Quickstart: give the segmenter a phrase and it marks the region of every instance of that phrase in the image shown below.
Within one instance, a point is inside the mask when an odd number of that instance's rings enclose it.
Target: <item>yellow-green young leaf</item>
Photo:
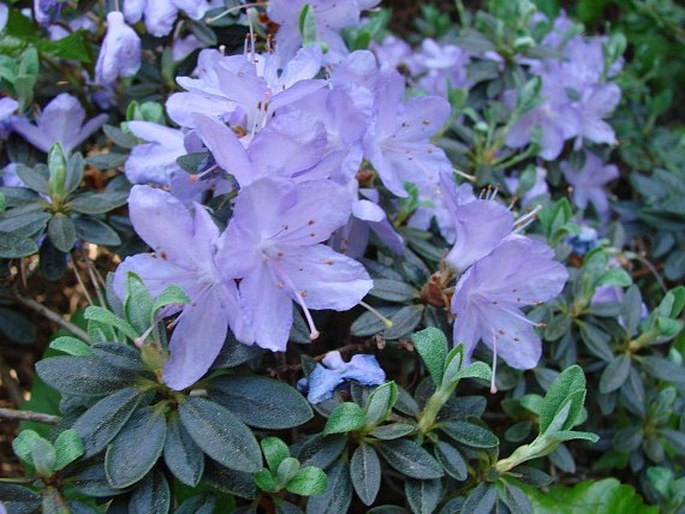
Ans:
[[[34,467],[39,474],[46,477],[52,475],[55,470],[56,453],[54,447],[48,441],[32,430],[24,430],[15,438],[12,444],[14,452],[21,460]]]
[[[449,352],[445,360],[443,375],[443,386],[446,388],[453,385],[460,379],[459,375],[463,362],[464,353],[463,353],[463,344],[459,344]]]
[[[299,470],[295,476],[288,482],[286,488],[289,492],[303,496],[310,496],[323,494],[326,490],[328,484],[328,480],[324,471],[317,467],[312,466],[308,466]]]
[[[264,468],[263,468],[254,474],[254,481],[258,487],[264,491],[274,493],[279,490],[278,486],[274,477],[270,471]]]
[[[582,370],[578,365],[574,365],[563,371],[555,380],[545,396],[539,419],[540,429],[540,434],[545,432],[568,397],[579,391],[585,391],[586,383],[585,377]],[[571,420],[575,420],[582,407],[582,400],[580,396],[576,396],[577,400],[572,406],[567,419]]]
[[[369,397],[365,410],[365,414],[366,424],[370,426],[378,425],[388,417],[397,400],[398,392],[396,384],[391,381],[376,388]]]
[[[300,468],[300,464],[298,460],[292,457],[287,457],[289,458],[284,459],[278,467],[276,476],[279,483],[285,485],[296,475]]]
[[[290,456],[288,446],[280,439],[276,437],[267,437],[261,440],[260,445],[268,466],[271,471],[276,472],[280,466],[281,462]]]
[[[441,385],[445,363],[448,352],[448,344],[444,333],[440,330],[434,327],[430,327],[412,335],[412,340],[414,347],[424,363],[436,387]]]
[[[350,402],[346,402],[337,406],[335,410],[331,414],[325,426],[324,431],[325,435],[349,432],[359,429],[365,425],[366,419],[361,407],[355,403]]]
[[[305,47],[316,42],[316,22],[311,4],[306,3],[300,12],[298,21],[298,25],[302,41],[302,46]]]
[[[55,339],[50,343],[49,348],[66,353],[73,356],[89,356],[92,352],[91,347],[86,343],[74,337],[68,336],[63,336]]]
[[[59,434],[55,441],[54,446],[56,453],[55,470],[61,470],[69,464],[73,462],[84,454],[85,450],[80,435],[73,429],[69,429]]]

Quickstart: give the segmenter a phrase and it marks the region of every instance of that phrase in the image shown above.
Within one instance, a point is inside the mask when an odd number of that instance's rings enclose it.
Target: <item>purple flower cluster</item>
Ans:
[[[541,353],[541,342],[533,327],[538,325],[527,318],[520,308],[550,300],[560,293],[568,277],[567,269],[554,259],[554,251],[544,243],[519,234],[521,228],[527,221],[526,216],[515,221],[512,213],[492,197],[476,199],[468,185],[457,187],[449,176],[445,175],[442,180],[441,189],[454,226],[456,242],[446,259],[450,266],[458,273],[463,273],[457,282],[452,299],[451,309],[456,318],[454,324],[454,343],[464,343],[466,357],[470,356],[480,339],[493,351],[493,369],[498,355],[511,366],[521,370],[536,367]]]
[[[602,49],[607,37],[582,37],[563,13],[554,23],[553,30],[544,38],[543,43],[562,52],[563,60],[549,59],[530,61],[530,71],[541,78],[542,84],[540,95],[542,100],[538,106],[527,112],[513,125],[507,136],[506,144],[514,149],[522,147],[530,143],[534,128],[538,127],[541,133],[539,156],[546,160],[554,160],[560,155],[565,141],[576,138],[576,149],[582,144],[583,139],[598,144],[616,144],[615,132],[605,120],[618,105],[621,95],[620,87],[606,80],[619,72],[622,63],[618,61],[606,69],[607,65]]]

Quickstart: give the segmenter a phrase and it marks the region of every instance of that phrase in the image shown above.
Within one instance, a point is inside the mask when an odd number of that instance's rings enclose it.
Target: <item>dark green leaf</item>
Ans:
[[[385,329],[383,334],[386,339],[390,340],[397,339],[409,335],[417,326],[420,322],[423,315],[424,309],[424,305],[411,305],[402,308],[393,315],[390,319],[392,323],[392,327]]]
[[[38,251],[38,247],[35,242],[27,237],[20,236],[10,233],[0,232],[0,258],[6,259],[19,258],[34,254]]]
[[[167,466],[174,476],[181,482],[191,487],[195,487],[199,482],[202,476],[204,470],[205,458],[203,453],[182,425],[177,415],[174,414],[169,418],[167,426],[167,431],[164,448],[164,460]]]
[[[439,423],[438,427],[443,431],[451,438],[457,442],[475,448],[491,448],[495,447],[499,444],[499,440],[490,430],[475,424],[464,421],[446,421]]]
[[[313,497],[308,501],[306,510],[307,514],[340,514],[348,511],[352,498],[352,483],[349,474],[349,466],[346,461],[339,461],[328,470],[328,486],[324,494]]]
[[[676,383],[685,383],[685,368],[681,365],[676,364],[666,359],[653,356],[645,356],[641,361],[643,368],[647,373],[656,378],[664,381]]]
[[[374,297],[397,303],[405,303],[409,302],[418,296],[418,291],[411,285],[398,280],[386,279],[374,279],[374,286],[368,294]]]
[[[129,514],[167,514],[171,506],[171,493],[168,482],[162,473],[158,470],[155,470],[146,476],[134,490],[129,501]]]
[[[186,401],[180,405],[179,410],[182,424],[203,451],[222,465],[234,470],[248,472],[257,472],[262,466],[262,458],[259,446],[251,431],[234,415],[224,407],[214,402],[198,397],[189,397]]]
[[[364,505],[368,506],[372,504],[375,500],[380,488],[381,478],[381,468],[380,461],[375,450],[370,446],[363,443],[355,450],[350,462],[350,474],[353,486],[356,493]]]
[[[409,423],[399,422],[386,425],[378,426],[371,431],[371,434],[378,439],[385,440],[393,440],[410,434],[416,430],[416,425]]]
[[[70,218],[61,213],[57,213],[49,221],[47,229],[48,236],[55,247],[62,252],[67,253],[71,250],[76,236],[74,224]]]
[[[138,390],[131,387],[127,387],[107,396],[96,403],[77,419],[72,428],[78,432],[83,442],[85,450],[85,457],[90,457],[102,451],[112,439],[116,436],[126,423],[134,411],[142,404],[145,397]]]
[[[124,492],[124,491],[113,488],[106,479],[104,468],[100,462],[89,467],[75,476],[74,487],[79,493],[96,498],[108,498]]]
[[[465,501],[461,512],[479,514],[490,514],[494,506],[497,499],[497,495],[495,487],[491,484],[482,482],[471,491]]]
[[[377,387],[370,395],[364,411],[367,425],[377,425],[384,421],[390,414],[397,400],[398,394],[397,387],[395,383],[391,381]]]
[[[63,393],[87,396],[103,396],[114,392],[131,384],[136,376],[134,372],[117,368],[108,364],[104,361],[93,356],[78,357],[74,356],[60,356],[41,360],[36,365],[36,370],[41,379],[55,389]]]
[[[33,324],[21,313],[8,309],[0,308],[0,332],[16,343],[23,344],[30,344],[35,341],[35,333]]]
[[[599,386],[600,392],[605,394],[616,390],[621,387],[628,377],[631,365],[631,361],[629,357],[625,355],[619,355],[607,365],[601,376]]]
[[[313,415],[311,408],[303,395],[287,384],[266,377],[233,375],[221,377],[211,383],[209,390],[210,398],[224,406],[237,416],[245,423],[253,427],[269,429],[283,429],[301,425],[311,419]]]
[[[95,218],[78,217],[73,220],[76,237],[91,243],[106,246],[116,246],[122,243],[118,234],[107,224]]]
[[[255,499],[256,491],[255,484],[252,476],[246,473],[233,470],[226,468],[211,460],[208,460],[205,472],[202,478],[204,483],[208,484],[223,492],[249,500]]]
[[[214,514],[216,509],[216,500],[213,495],[207,492],[205,492],[194,496],[184,501],[174,512],[174,514]]]
[[[442,441],[438,441],[435,446],[435,455],[445,471],[451,476],[457,480],[462,481],[466,480],[468,476],[468,471],[466,463],[460,452],[450,444]]]
[[[413,513],[418,514],[432,514],[436,508],[442,496],[443,490],[442,480],[438,478],[430,480],[419,480],[408,478],[405,482],[405,494],[410,507]]]
[[[304,443],[298,453],[297,456],[303,465],[313,465],[325,469],[340,455],[345,447],[347,441],[347,437],[343,435],[335,435],[325,436],[322,434],[317,434],[308,438]]]
[[[105,460],[105,469],[107,477],[111,485],[117,488],[124,488],[134,484],[143,478],[153,467],[162,453],[166,437],[166,420],[163,414],[157,411],[152,407],[146,407],[135,412],[123,428],[110,444],[107,449]],[[131,444],[136,441],[145,441],[145,444]]]
[[[41,498],[39,494],[26,487],[15,484],[0,482],[0,500],[9,514],[34,514],[41,504]]]
[[[93,215],[98,214],[103,214],[123,205],[127,202],[128,196],[128,191],[111,191],[113,192],[93,193],[83,193],[73,198],[69,203],[70,207],[76,212]]]
[[[443,472],[438,462],[423,448],[417,444],[408,440],[401,439],[392,441],[383,441],[376,447],[383,457],[393,468],[409,477],[419,479],[426,479],[439,478],[443,476]]]
[[[528,514],[533,511],[530,502],[524,492],[518,487],[508,483],[504,483],[504,486],[499,489],[499,498],[508,508],[511,514]]]

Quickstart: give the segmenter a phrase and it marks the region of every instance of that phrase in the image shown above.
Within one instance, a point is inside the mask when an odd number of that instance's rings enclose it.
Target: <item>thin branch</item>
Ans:
[[[0,356],[0,377],[6,388],[12,402],[18,407],[24,400],[21,388],[15,379],[10,375],[11,368],[1,354]]]
[[[0,418],[7,419],[32,421],[55,425],[61,421],[61,417],[37,412],[4,408],[0,408]]]
[[[64,328],[85,341],[89,341],[89,336],[83,329],[64,319],[57,313],[33,299],[27,298],[19,294],[15,294],[11,297],[13,298],[23,305],[35,311],[57,324]]]

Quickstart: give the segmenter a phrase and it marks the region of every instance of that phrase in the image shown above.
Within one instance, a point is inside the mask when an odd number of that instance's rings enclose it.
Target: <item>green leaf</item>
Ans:
[[[302,46],[305,47],[315,43],[317,39],[316,20],[311,5],[307,3],[303,7],[300,12],[298,20],[298,26],[302,41]]]
[[[153,300],[141,278],[133,272],[126,273],[126,295],[123,303],[126,319],[138,334],[144,334],[151,324],[153,307]]]
[[[71,428],[60,433],[56,439],[54,445],[56,453],[55,469],[59,471],[83,455],[85,451],[82,440],[78,433]]]
[[[86,343],[81,340],[71,336],[63,336],[55,339],[49,344],[49,348],[66,353],[73,356],[89,356],[92,352],[91,347]]]
[[[464,421],[445,421],[436,425],[451,438],[457,442],[475,448],[493,448],[499,445],[499,440],[490,430],[475,424]]]
[[[663,497],[668,497],[674,477],[674,473],[671,469],[661,466],[653,466],[648,468],[646,472],[647,479],[654,489]]]
[[[288,483],[297,473],[300,469],[300,465],[299,461],[295,458],[291,457],[287,457],[281,462],[276,471],[276,476],[279,483],[284,485]]]
[[[86,319],[96,321],[115,328],[123,333],[127,337],[132,340],[135,340],[138,336],[138,334],[134,328],[127,322],[123,320],[105,308],[97,306],[89,306],[86,310],[84,315]]]
[[[330,416],[326,423],[324,430],[324,434],[328,435],[333,434],[350,432],[362,428],[366,423],[366,418],[362,409],[356,403],[350,402],[344,402],[337,406]]]
[[[581,368],[577,365],[573,365],[562,372],[555,380],[545,396],[539,420],[540,430],[540,434],[545,432],[560,409],[569,396],[579,391],[585,391],[586,384],[585,377]],[[569,414],[568,419],[574,423],[582,407],[582,402],[573,405]]]
[[[412,340],[414,347],[426,366],[433,381],[436,386],[440,386],[442,382],[443,372],[448,351],[448,343],[445,335],[441,330],[431,327],[423,330],[412,335]]]
[[[271,493],[275,493],[279,491],[279,486],[276,480],[271,472],[265,468],[263,468],[254,475],[254,481],[257,486],[262,490]]]
[[[346,461],[340,460],[328,470],[328,486],[323,494],[313,497],[307,502],[306,514],[340,514],[348,511],[352,498],[352,485],[349,473],[349,466]]]
[[[171,507],[171,493],[169,485],[163,474],[158,470],[154,470],[145,477],[134,490],[129,501],[128,508],[129,514],[168,514]]]
[[[134,412],[146,397],[137,390],[131,387],[127,387],[107,396],[96,403],[78,418],[72,428],[77,431],[83,442],[86,459],[102,451],[107,445],[120,431]]]
[[[377,387],[370,395],[364,411],[367,426],[374,426],[379,424],[385,420],[390,414],[397,400],[398,392],[396,384],[392,381]]]
[[[303,496],[311,496],[323,494],[327,490],[328,480],[326,474],[319,468],[312,466],[308,466],[300,469],[297,473],[287,484],[286,488],[289,492]]]
[[[201,449],[208,455],[227,468],[247,472],[257,472],[262,466],[262,458],[259,446],[252,432],[235,415],[219,404],[199,397],[189,397],[179,407],[180,418],[183,425]]]
[[[511,484],[504,482],[498,482],[498,495],[500,499],[508,508],[511,514],[528,514],[532,511],[532,507],[528,498],[520,488]]]
[[[36,469],[39,474],[45,477],[51,476],[55,472],[56,456],[56,451],[51,443],[32,430],[23,430],[12,442],[12,447],[15,453],[20,459]]]
[[[445,360],[443,375],[443,388],[454,387],[459,380],[459,373],[462,366],[464,355],[464,349],[463,344],[457,344],[448,354]]]
[[[658,507],[646,505],[631,486],[621,484],[616,478],[609,478],[599,481],[584,481],[571,488],[557,485],[551,486],[548,491],[541,491],[528,486],[521,486],[531,502],[534,514],[584,514],[590,512],[615,513],[626,513],[633,512],[643,514],[658,514]]]
[[[274,430],[295,427],[303,424],[312,418],[313,413],[306,399],[294,388],[280,381],[265,377],[250,375],[234,375],[220,377],[212,382],[208,389],[210,398],[228,409],[245,423],[250,426]]]
[[[282,461],[290,456],[289,448],[282,440],[276,437],[266,437],[260,441],[260,445],[264,454],[268,466],[271,471],[276,472]]]
[[[632,285],[632,280],[630,276],[626,271],[621,268],[612,268],[599,278],[595,285],[598,287],[608,285],[623,287],[628,287]]]
[[[459,380],[466,378],[475,378],[487,381],[491,380],[491,371],[490,366],[483,362],[477,361],[472,363],[468,366],[466,368],[462,369],[456,374],[456,378]]]
[[[153,467],[161,455],[165,444],[166,434],[166,420],[163,414],[156,411],[151,407],[146,407],[135,412],[120,432],[108,446],[105,458],[105,468],[107,479],[114,488],[125,488],[134,484],[143,478]],[[136,444],[137,441],[144,441],[144,444]]]
[[[77,152],[70,157],[67,164],[67,173],[65,179],[65,193],[70,194],[78,188],[83,178],[85,165],[85,161],[82,156],[81,153]]]
[[[175,285],[170,285],[164,289],[160,295],[155,299],[152,308],[152,313],[150,321],[151,325],[156,319],[157,312],[164,307],[171,305],[181,305],[189,303],[190,300],[184,291],[179,287]]]
[[[441,478],[444,474],[438,462],[423,448],[416,443],[405,439],[381,442],[377,447],[378,450],[391,467],[410,478],[423,479]]]
[[[165,463],[176,479],[182,483],[194,488],[199,482],[202,477],[205,466],[205,458],[203,453],[192,438],[181,424],[177,412],[169,417],[167,424],[167,430],[163,453]]]
[[[354,451],[350,463],[350,474],[353,486],[356,493],[364,505],[369,506],[374,502],[380,489],[381,479],[381,468],[380,461],[376,452],[372,447],[363,443]]]
[[[437,507],[443,493],[443,484],[441,479],[423,480],[419,480],[408,478],[405,482],[405,495],[412,512],[418,514],[432,514]]]

